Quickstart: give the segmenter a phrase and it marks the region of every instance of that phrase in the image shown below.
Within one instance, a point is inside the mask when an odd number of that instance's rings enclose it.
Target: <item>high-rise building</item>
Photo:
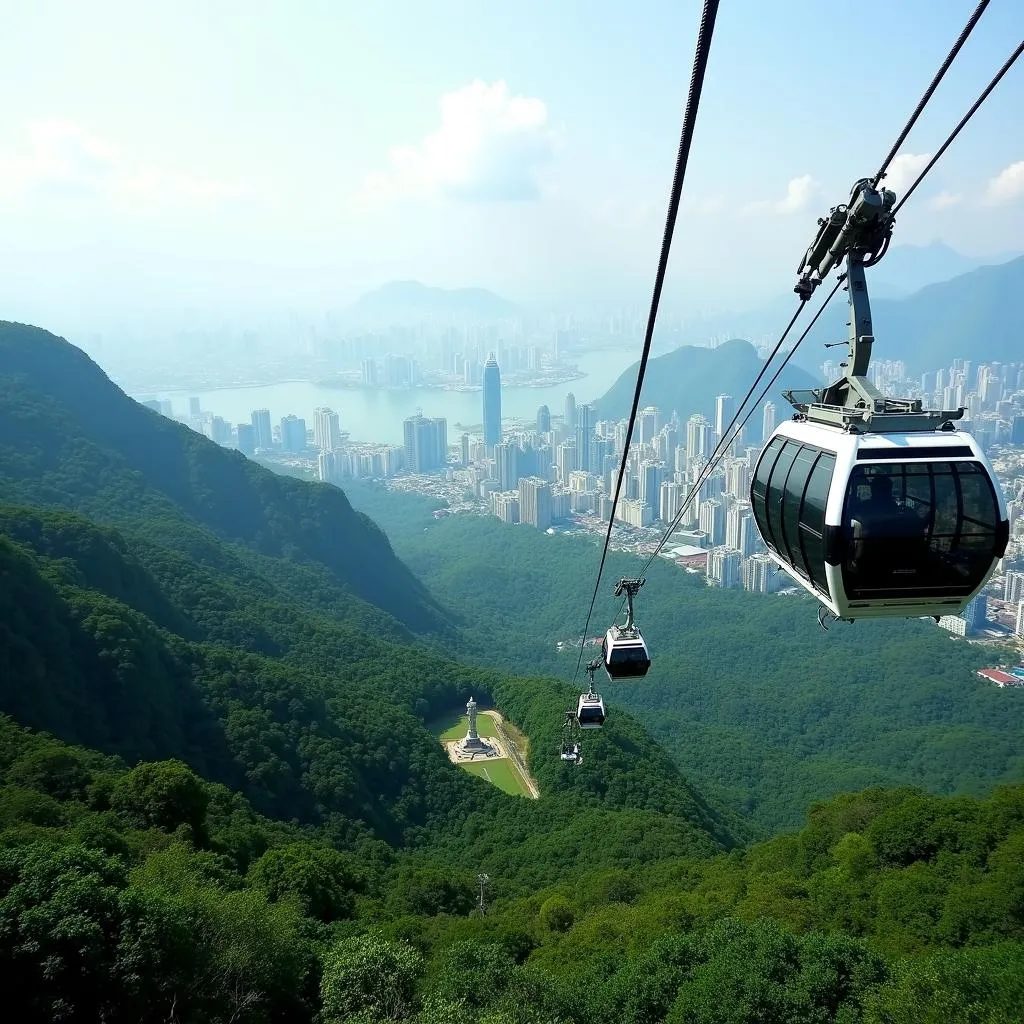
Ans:
[[[160,400],[160,411],[166,418],[173,418],[173,404],[171,400]]]
[[[685,496],[684,486],[678,483],[666,480],[662,482],[660,488],[658,518],[663,522],[668,523],[672,521],[679,510]]]
[[[723,544],[725,537],[725,510],[723,505],[717,498],[701,502],[699,512],[699,529],[708,536],[708,541],[711,546],[719,546]]]
[[[718,546],[709,551],[707,561],[706,576],[709,581],[727,589],[742,585],[741,564],[740,551]]]
[[[523,477],[519,482],[520,521],[525,524],[533,525],[540,529],[547,529],[552,523],[552,491],[549,483],[538,477]]]
[[[307,445],[306,425],[304,420],[290,413],[281,420],[280,427],[282,449],[286,452],[293,453],[305,452]]]
[[[270,449],[273,445],[273,435],[269,409],[258,409],[251,412],[251,421],[256,437],[256,448],[261,449]]]
[[[744,589],[755,593],[767,594],[773,590],[774,576],[773,570],[774,566],[767,554],[755,554],[742,562],[742,579]]]
[[[649,406],[639,411],[637,422],[637,432],[636,436],[640,444],[648,444],[653,440],[660,428],[659,417],[659,410],[653,406]]]
[[[653,514],[659,512],[660,498],[660,490],[662,479],[662,465],[655,463],[645,462],[640,464],[639,477],[639,491],[638,496],[641,501],[651,506]]]
[[[591,468],[591,445],[593,434],[593,422],[594,410],[592,405],[581,405],[576,408],[576,436],[577,464],[578,468],[589,472]]]
[[[495,355],[492,351],[484,365],[482,390],[483,400],[483,425],[484,443],[489,453],[501,440],[501,381],[500,370]]]
[[[377,367],[376,359],[368,358],[361,361],[361,376],[362,384],[367,387],[376,387],[378,382]]]
[[[198,418],[201,414],[200,399],[197,397],[190,397],[189,402],[189,414],[190,418]]]
[[[519,450],[517,445],[511,442],[499,442],[494,447],[494,457],[496,465],[496,475],[499,485],[499,489],[505,493],[518,487],[519,476],[518,467],[518,458]]]
[[[314,444],[320,451],[331,451],[340,446],[340,426],[338,414],[329,408],[325,407],[318,407],[314,412]]]
[[[766,402],[763,409],[762,428],[762,444],[767,442],[775,428],[776,422],[776,408],[773,402]]]
[[[1024,573],[1016,571],[1009,571],[1005,574],[1004,581],[1004,590],[1003,599],[1008,603],[1017,603],[1024,600]]]
[[[556,454],[556,465],[558,481],[564,486],[568,484],[569,474],[577,468],[577,455],[575,443],[567,442],[557,445]]]
[[[983,629],[987,623],[987,599],[985,595],[981,594],[967,603],[961,615],[967,623],[967,632],[977,632]]]
[[[247,456],[253,456],[257,447],[256,438],[256,428],[251,424],[243,424],[236,425],[236,445],[238,450]]]
[[[563,421],[566,428],[570,430],[575,430],[576,424],[576,403],[574,394],[570,392],[565,396],[564,405]]]
[[[726,429],[729,425],[734,413],[733,403],[733,396],[723,394],[716,397],[715,416],[715,428],[716,440],[721,440]]]
[[[403,430],[405,465],[408,472],[427,473],[443,468],[447,463],[447,420],[443,418],[428,418],[418,414],[403,420]]]
[[[468,433],[463,433],[460,442],[460,462],[463,467],[469,466],[471,461],[470,437]]]
[[[703,415],[695,414],[688,419],[686,433],[686,455],[688,462],[701,458],[706,458],[710,453],[712,447],[711,426]]]
[[[631,526],[638,527],[646,527],[651,525],[653,521],[653,511],[651,507],[638,499],[628,498],[621,498],[618,504],[617,511],[617,518]]]
[[[545,434],[551,431],[551,417],[548,405],[541,405],[538,410],[537,417],[537,430],[539,434]]]

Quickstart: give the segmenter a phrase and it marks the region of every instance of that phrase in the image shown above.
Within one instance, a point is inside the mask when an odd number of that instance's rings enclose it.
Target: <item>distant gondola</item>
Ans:
[[[576,716],[581,729],[598,729],[602,727],[605,720],[605,711],[602,698],[592,691],[579,696]]]
[[[625,596],[627,601],[627,618],[624,626],[612,625],[607,631],[602,643],[602,662],[609,679],[613,681],[624,678],[644,677],[652,664],[645,641],[634,621],[633,598],[645,581],[621,579],[616,587],[615,596]]]

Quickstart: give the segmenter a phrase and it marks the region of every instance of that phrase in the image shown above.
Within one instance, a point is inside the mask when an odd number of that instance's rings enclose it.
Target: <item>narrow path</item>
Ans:
[[[523,757],[517,746],[506,729],[504,720],[500,713],[494,710],[483,710],[478,713],[490,717],[494,723],[504,747],[510,758],[514,762],[522,777],[531,797],[538,800],[540,796],[539,788],[528,771]]]

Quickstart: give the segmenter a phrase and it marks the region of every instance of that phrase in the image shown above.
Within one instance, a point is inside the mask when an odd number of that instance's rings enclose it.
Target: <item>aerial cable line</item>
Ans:
[[[917,188],[925,177],[953,142],[972,117],[1024,51],[1024,40],[1022,40],[1011,55],[1007,59],[957,125],[890,212],[889,219],[891,221]]]
[[[892,161],[895,157],[938,86],[987,7],[990,0],[980,0],[970,18],[928,87],[872,180],[872,187],[877,188]]]
[[[580,671],[586,639],[608,552],[623,478],[627,469],[630,444],[638,411],[644,377],[653,339],[653,335],[681,198],[682,189],[694,132],[718,7],[718,0],[704,0],[690,82],[662,242],[634,395],[606,533],[596,580],[582,636],[579,658],[574,675],[574,682]]]
[[[672,522],[643,567],[641,576],[647,571],[680,521],[684,512],[730,445],[723,443],[730,434],[743,406],[757,385],[807,301],[802,299],[800,305],[755,382],[726,430],[707,465],[702,469],[697,481],[693,484]],[[785,356],[768,382],[736,428],[737,431],[743,427],[774,385],[781,373],[820,317],[825,308],[838,291],[845,278],[842,274],[828,295],[822,303],[793,346]]]

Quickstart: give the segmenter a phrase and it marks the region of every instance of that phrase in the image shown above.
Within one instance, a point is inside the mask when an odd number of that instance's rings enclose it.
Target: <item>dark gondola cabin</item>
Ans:
[[[946,431],[898,434],[851,433],[830,425],[795,420],[779,426],[758,460],[750,491],[756,524],[773,560],[841,619],[957,615],[988,580],[1007,546],[1009,527],[1005,505],[994,472],[974,438],[964,432]]]
[[[634,627],[628,629],[614,625],[608,629],[602,644],[602,661],[608,677],[612,680],[645,676],[650,668],[651,661],[646,644],[638,629]]]
[[[577,710],[577,719],[581,729],[596,729],[601,728],[605,720],[605,712],[602,699],[598,694],[592,692],[580,694]]]

